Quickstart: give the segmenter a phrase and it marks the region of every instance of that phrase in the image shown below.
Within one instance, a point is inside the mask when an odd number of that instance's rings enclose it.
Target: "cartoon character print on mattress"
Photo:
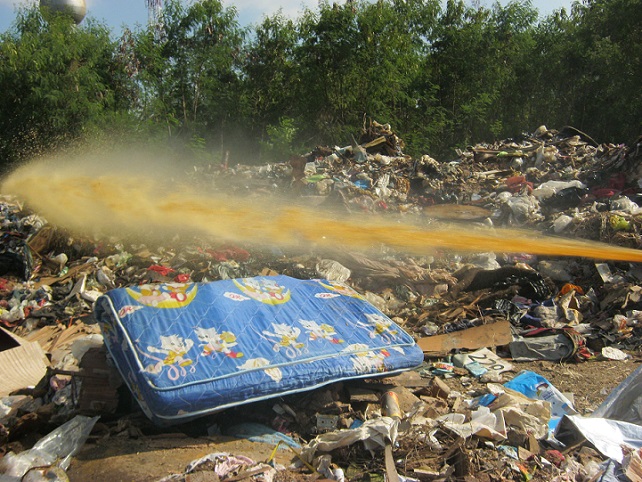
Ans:
[[[273,350],[278,353],[283,349],[285,355],[289,358],[294,358],[301,355],[305,344],[298,340],[302,329],[282,323],[271,323],[272,327],[272,331],[264,330],[262,332],[265,338],[269,341],[273,343]]]
[[[270,361],[262,357],[256,357],[258,358],[249,359],[243,364],[237,367],[239,370],[246,371],[263,369],[263,372],[275,382],[280,383],[283,377],[282,371],[278,367],[264,368],[270,365]]]
[[[139,303],[146,306],[157,308],[182,308],[190,304],[196,296],[199,286],[195,283],[164,283],[162,284],[146,284],[135,287],[126,288],[126,292],[135,300]]]
[[[326,323],[319,324],[315,321],[309,320],[299,320],[299,323],[303,326],[307,333],[310,341],[325,340],[335,344],[339,344],[344,343],[344,340],[336,337],[337,333],[334,327]]]
[[[361,374],[384,372],[386,372],[385,359],[391,355],[387,349],[369,350],[369,345],[357,343],[358,344],[352,344],[346,347],[342,352],[352,353],[351,359],[355,372]]]
[[[377,314],[365,314],[368,321],[367,322],[357,321],[357,327],[359,328],[368,331],[368,336],[373,339],[379,336],[386,344],[391,344],[399,333],[399,331],[394,327],[394,323],[390,318]]]
[[[324,288],[330,291],[329,293],[319,293],[315,294],[316,299],[317,298],[327,299],[343,295],[361,300],[365,300],[365,298],[357,292],[348,286],[341,283],[324,280],[316,279],[312,280],[320,285]]]
[[[218,332],[216,328],[207,328],[196,327],[194,330],[198,338],[202,343],[198,346],[202,348],[201,356],[208,356],[215,357],[218,352],[230,358],[236,359],[244,356],[243,352],[233,350],[232,348],[238,345],[235,334],[229,331]]]
[[[142,307],[144,306],[126,305],[119,309],[118,314],[119,319],[123,319],[127,316],[134,313],[139,310],[144,308]]]
[[[167,368],[166,374],[170,380],[175,381],[187,375],[186,367],[192,365],[193,360],[186,356],[194,345],[194,341],[190,339],[185,339],[177,335],[171,335],[167,336],[160,336],[160,347],[154,346],[147,346],[147,353],[137,346],[137,350],[146,358],[154,361],[144,368],[146,372],[157,375],[162,373]],[[190,371],[194,372],[195,368],[191,367]]]
[[[265,277],[258,277],[256,278],[245,278],[238,280],[233,280],[233,283],[237,286],[240,291],[252,299],[268,305],[278,305],[286,303],[291,299],[291,291],[285,287],[278,284],[275,280]]]

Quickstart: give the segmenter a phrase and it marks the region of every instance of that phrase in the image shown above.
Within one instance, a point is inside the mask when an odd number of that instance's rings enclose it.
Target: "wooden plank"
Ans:
[[[466,349],[473,350],[486,347],[492,347],[506,345],[512,341],[512,335],[510,322],[506,321],[500,321],[495,323],[483,325],[442,335],[438,335],[422,338],[417,342],[426,356],[442,356],[449,353],[452,349]]]

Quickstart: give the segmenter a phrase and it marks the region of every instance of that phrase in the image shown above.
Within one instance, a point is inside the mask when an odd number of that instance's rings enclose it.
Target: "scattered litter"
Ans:
[[[564,395],[544,377],[536,373],[529,371],[523,371],[511,380],[505,383],[504,386],[521,393],[532,399],[547,401],[550,405],[551,415],[551,419],[549,425],[551,431],[554,430],[561,417],[565,415],[573,415],[577,413],[574,408],[570,400]]]
[[[255,462],[251,459],[242,455],[234,455],[223,452],[212,453],[193,461],[187,466],[182,474],[174,474],[158,480],[158,482],[186,482],[194,480],[242,480],[246,479],[255,480],[259,480],[262,482],[271,482],[276,474],[276,469],[266,464]],[[197,479],[195,473],[200,473],[201,477]],[[207,474],[211,474],[211,478],[205,478]]]
[[[273,447],[273,453],[292,452],[296,468],[219,451],[162,480],[273,480],[277,470],[304,472],[334,480],[377,480],[384,475],[390,480],[472,480],[482,473],[490,479],[551,480],[616,480],[618,470],[639,481],[641,472],[642,376],[639,367],[613,391],[608,381],[638,367],[642,336],[642,270],[626,261],[599,261],[530,253],[528,243],[461,253],[447,246],[417,256],[378,245],[362,252],[328,244],[322,250],[309,240],[285,249],[178,235],[164,244],[109,240],[69,234],[27,211],[19,202],[3,196],[0,200],[3,233],[0,245],[0,448],[6,477],[65,478],[70,457],[81,447],[123,439],[142,440],[196,433],[249,439]],[[571,127],[558,131],[542,127],[519,138],[474,146],[447,160],[405,156],[403,142],[388,125],[372,121],[359,141],[344,147],[318,147],[303,157],[265,166],[196,167],[191,175],[194,188],[229,185],[231,191],[254,197],[275,190],[290,192],[311,206],[351,214],[358,220],[408,219],[425,228],[451,222],[473,232],[490,228],[525,228],[526,238],[553,233],[558,241],[584,239],[639,250],[641,185],[639,147],[591,142]],[[574,391],[573,373],[598,363],[618,367],[600,374],[606,383],[590,394],[563,395],[549,380],[564,380],[565,390]],[[44,438],[30,449],[34,434],[47,432],[55,426],[64,431],[64,448]],[[208,300],[202,297],[213,285],[226,287]],[[304,295],[295,289],[300,282],[313,289]],[[77,413],[103,416],[100,425],[93,420]],[[185,316],[188,305],[198,317]]]
[[[32,448],[17,454],[10,452],[0,460],[0,471],[9,476],[22,477],[32,468],[36,467],[41,468],[56,465],[64,471],[68,468],[72,458],[80,449],[87,439],[99,417],[90,418],[78,415],[60,426],[37,442]]]
[[[628,359],[632,357],[621,350],[617,348],[613,347],[603,347],[601,351],[601,355],[606,359],[623,361]]]

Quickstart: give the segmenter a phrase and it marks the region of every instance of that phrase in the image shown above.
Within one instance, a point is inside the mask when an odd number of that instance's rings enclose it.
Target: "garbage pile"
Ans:
[[[89,437],[91,444],[110,437],[156,437],[168,430],[145,419],[106,349],[93,307],[102,294],[119,287],[215,281],[279,275],[345,284],[415,338],[426,359],[420,367],[395,377],[340,381],[309,392],[286,395],[207,416],[198,428],[206,433],[244,438],[292,451],[292,465],[284,468],[272,459],[258,462],[245,454],[214,453],[164,480],[337,480],[433,480],[642,480],[642,432],[639,411],[639,352],[642,341],[642,270],[632,263],[494,252],[468,254],[440,251],[418,257],[383,249],[380,256],[348,250],[322,253],[303,248],[288,251],[223,243],[210,239],[171,240],[164,244],[135,244],[68,233],[27,210],[19,201],[5,197],[1,203],[0,280],[0,443],[2,481],[54,472],[63,481],[70,461]],[[372,121],[356,144],[343,147],[320,147],[282,163],[194,168],[194,186],[223,186],[257,196],[264,192],[287,191],[314,205],[364,216],[417,216],[426,226],[448,220],[474,227],[521,227],[559,237],[579,238],[639,249],[642,220],[642,138],[630,145],[600,144],[572,127],[552,131],[543,126],[523,137],[459,150],[457,159],[439,162],[426,154],[417,160],[403,154],[404,143],[389,126]],[[575,400],[538,371],[548,363],[576,370],[604,361],[614,364],[621,385],[597,403]],[[62,448],[50,440],[69,439]],[[173,348],[172,361],[183,355]],[[52,431],[67,430],[61,438]]]

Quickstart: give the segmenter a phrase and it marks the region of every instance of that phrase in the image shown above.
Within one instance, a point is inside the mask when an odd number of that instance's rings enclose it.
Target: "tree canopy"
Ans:
[[[444,7],[439,0],[352,0],[342,4],[323,2],[292,20],[279,12],[246,29],[240,26],[235,9],[215,0],[202,0],[186,5],[177,0],[166,1],[161,24],[126,31],[114,41],[107,27],[90,19],[77,27],[65,16],[44,19],[36,7],[21,9],[12,28],[0,35],[0,163],[6,166],[50,149],[119,133],[190,150],[195,157],[212,160],[228,154],[241,163],[270,158],[281,161],[290,153],[318,144],[348,144],[354,142],[368,117],[392,125],[406,141],[409,154],[449,155],[453,147],[514,136],[547,123],[550,127],[573,126],[588,133],[601,142],[629,140],[642,133],[642,0],[586,0],[541,19],[529,1],[514,1],[505,6],[473,7],[462,0],[448,0]]]

